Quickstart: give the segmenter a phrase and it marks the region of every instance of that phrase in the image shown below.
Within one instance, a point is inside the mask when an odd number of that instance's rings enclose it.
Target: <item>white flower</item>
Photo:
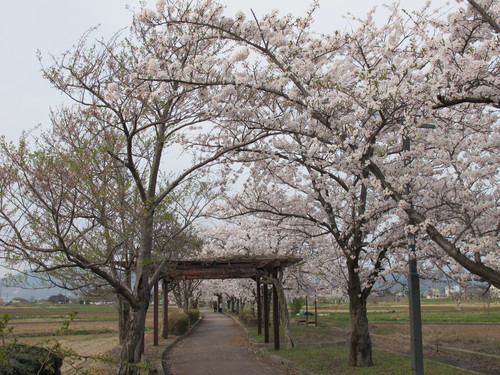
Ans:
[[[107,85],[107,88],[104,94],[105,99],[109,101],[117,101],[120,97],[120,93],[118,90],[118,84],[114,82],[112,82]]]
[[[244,48],[246,49],[239,50],[235,55],[234,54],[233,61],[237,62],[238,61],[243,61],[248,58],[249,54],[249,53],[248,49]]]

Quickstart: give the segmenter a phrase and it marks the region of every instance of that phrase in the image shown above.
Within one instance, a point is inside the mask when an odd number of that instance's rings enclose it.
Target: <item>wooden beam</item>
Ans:
[[[203,279],[217,279],[240,278],[252,278],[256,277],[260,273],[254,269],[238,268],[234,268],[230,269],[228,268],[226,269],[179,269],[173,270],[168,273],[168,278],[172,280],[180,280]]]
[[[180,261],[170,264],[165,271],[164,277],[175,280],[189,279],[215,279],[238,278],[257,278],[259,275],[271,273],[274,268],[287,266],[301,261],[301,258],[292,257],[270,258],[266,257],[242,258],[210,260],[200,260]]]

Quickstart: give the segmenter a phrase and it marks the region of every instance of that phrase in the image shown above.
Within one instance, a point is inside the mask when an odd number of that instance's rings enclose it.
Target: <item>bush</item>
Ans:
[[[184,311],[179,309],[177,310],[169,311],[168,319],[168,323],[169,333],[179,336],[187,332],[189,328],[189,316],[183,312]]]
[[[62,366],[63,360],[55,354],[44,348],[38,347],[34,347],[23,345],[9,345],[4,347],[0,347],[0,351],[7,363],[0,368],[0,375],[29,375],[33,374],[44,375],[61,375],[60,367]]]
[[[256,326],[258,321],[257,322],[257,317],[253,316],[251,313],[247,312],[241,312],[238,317],[243,324],[247,326]]]
[[[188,315],[189,325],[192,325],[197,322],[200,316],[200,314],[199,310],[195,309],[189,309],[188,311]]]
[[[299,298],[293,298],[293,299],[290,303],[290,313],[291,315],[295,315],[299,313],[300,312],[302,307],[305,303],[305,298],[301,297],[297,297]]]

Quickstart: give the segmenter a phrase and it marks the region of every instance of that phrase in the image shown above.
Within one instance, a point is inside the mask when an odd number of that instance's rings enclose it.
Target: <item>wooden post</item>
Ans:
[[[305,298],[306,308],[306,313],[305,311],[306,319],[306,326],[308,323],[308,318],[309,314],[308,309],[308,298],[307,294]]]
[[[263,284],[263,296],[264,302],[263,300],[264,318],[264,341],[265,343],[269,343],[269,305],[268,292],[268,288],[267,284]]]
[[[315,317],[315,327],[319,326],[318,325],[318,319],[317,302],[317,298],[315,295],[314,307],[315,313],[314,311]]]
[[[154,310],[153,309],[154,314],[153,315],[154,325],[153,330],[154,328],[154,340],[153,344],[154,346],[158,346],[159,330],[159,293],[158,286],[159,282],[157,280],[154,285],[154,294],[153,298]]]
[[[274,349],[279,351],[280,347],[279,324],[279,305],[277,289],[275,284],[273,284],[273,318],[274,340]],[[277,274],[277,270],[275,267],[272,272],[272,276],[275,281],[275,283],[278,282]]]
[[[163,302],[164,306],[163,317],[163,327],[162,338],[167,339],[168,337],[168,281],[164,280],[163,281]]]
[[[261,291],[261,287],[260,280],[257,276],[256,283],[257,281],[256,299],[257,297],[257,315],[258,331],[258,335],[262,335],[262,308]]]

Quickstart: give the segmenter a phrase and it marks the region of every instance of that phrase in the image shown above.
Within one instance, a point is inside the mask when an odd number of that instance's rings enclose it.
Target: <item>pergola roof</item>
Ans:
[[[218,279],[250,278],[254,279],[263,275],[268,275],[274,269],[280,267],[286,267],[301,262],[301,258],[289,256],[273,257],[257,256],[253,257],[236,257],[209,259],[202,259],[178,261],[172,264],[167,269],[163,277],[168,280]]]

